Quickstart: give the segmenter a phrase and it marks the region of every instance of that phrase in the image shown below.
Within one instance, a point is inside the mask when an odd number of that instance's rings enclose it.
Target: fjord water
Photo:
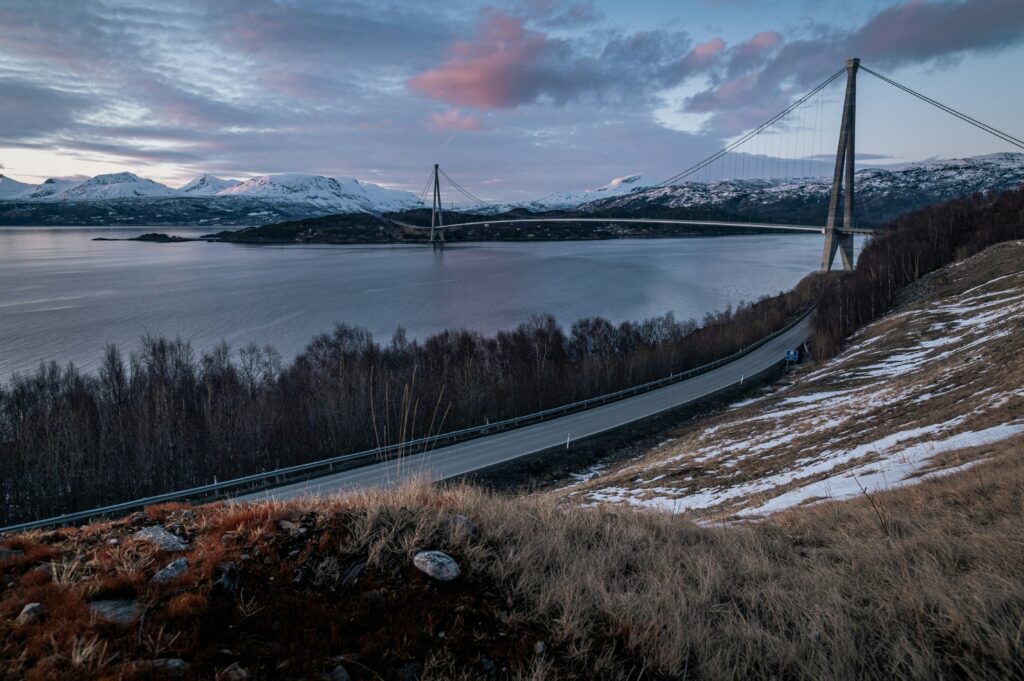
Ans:
[[[95,368],[106,343],[134,351],[144,333],[185,338],[200,352],[223,340],[236,349],[252,342],[276,347],[286,359],[296,355],[315,334],[331,330],[337,321],[365,327],[385,342],[399,324],[418,339],[445,328],[465,327],[489,333],[516,325],[536,313],[552,313],[566,327],[582,316],[603,316],[617,322],[674,312],[679,319],[700,319],[707,313],[789,288],[818,265],[822,240],[814,235],[768,235],[677,239],[452,244],[442,252],[406,245],[368,246],[295,245],[275,247],[196,242],[168,244],[93,241],[94,236],[125,238],[155,230],[151,228],[31,228],[0,228],[0,382],[17,372],[31,371],[43,360],[70,361],[86,369]],[[157,228],[164,232],[193,237],[209,232],[209,228]]]

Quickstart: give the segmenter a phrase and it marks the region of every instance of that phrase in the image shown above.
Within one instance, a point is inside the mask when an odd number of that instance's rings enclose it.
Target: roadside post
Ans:
[[[794,365],[798,363],[799,359],[799,351],[794,349],[790,350],[787,350],[785,358],[786,362],[787,372],[790,365]]]

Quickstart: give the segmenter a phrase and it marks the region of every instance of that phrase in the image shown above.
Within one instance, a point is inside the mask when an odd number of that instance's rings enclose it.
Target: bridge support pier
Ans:
[[[822,271],[830,270],[837,251],[840,253],[844,270],[852,270],[854,258],[854,238],[852,233],[845,231],[854,227],[854,216],[855,196],[854,191],[855,147],[856,83],[856,76],[861,60],[857,58],[851,58],[846,61],[847,75],[847,82],[841,126],[825,231],[825,240],[821,267]],[[838,209],[841,194],[843,201],[842,229],[838,227]],[[843,188],[845,174],[845,191]]]
[[[434,164],[433,183],[433,200],[431,220],[430,241],[433,250],[443,250],[445,243],[445,233],[443,219],[441,196],[439,177],[439,164]]]

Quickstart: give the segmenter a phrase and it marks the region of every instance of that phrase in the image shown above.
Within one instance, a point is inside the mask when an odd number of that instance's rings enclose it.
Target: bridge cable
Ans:
[[[846,72],[845,66],[811,90],[784,110],[755,128],[718,152],[657,185],[658,189],[669,186],[698,172],[772,126],[825,88]]]
[[[929,104],[1005,141],[1019,148],[1024,149],[1024,141],[1010,135],[935,100],[874,71],[862,65],[861,69],[881,80]]]
[[[472,201],[488,208],[495,208],[496,206],[479,198],[464,188],[442,170],[440,172],[444,179],[455,189]]]
[[[425,197],[428,190],[433,180],[433,173],[431,172],[424,187],[419,196],[419,203],[425,206]]]

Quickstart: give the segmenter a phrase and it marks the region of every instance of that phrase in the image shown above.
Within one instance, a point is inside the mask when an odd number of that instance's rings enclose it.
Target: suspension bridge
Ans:
[[[270,471],[102,507],[0,528],[0,533],[74,523],[170,501],[201,500],[228,497],[244,500],[292,497],[392,485],[414,477],[435,481],[467,475],[525,457],[562,449],[652,417],[685,408],[739,386],[780,366],[782,356],[801,346],[810,334],[809,311],[786,327],[735,354],[681,374],[673,374],[653,382],[541,412],[394,445]],[[758,149],[756,140],[787,119],[797,115],[796,126],[802,126],[800,110],[818,96],[813,128],[821,122],[821,92],[845,73],[847,77],[838,144],[825,225],[692,219],[685,220],[601,217],[528,218],[444,223],[442,181],[480,207],[493,207],[461,186],[435,165],[421,198],[432,188],[430,243],[435,248],[444,248],[446,229],[509,223],[572,222],[595,223],[653,223],[820,232],[825,238],[821,269],[829,270],[838,252],[845,270],[853,269],[853,235],[872,235],[873,229],[857,226],[854,200],[856,80],[859,69],[1022,150],[1024,142],[919,93],[861,65],[859,59],[850,59],[842,69],[778,114],[713,155],[657,185],[666,189],[697,177],[707,182],[716,164],[723,175],[730,172],[749,175],[755,164],[778,163],[778,158],[768,159],[766,142]],[[793,165],[808,162],[806,149],[785,159]],[[755,153],[736,154],[747,145],[754,145]]]
[[[854,235],[870,236],[876,232],[873,227],[858,225],[855,196],[855,154],[857,77],[860,70],[885,83],[1016,147],[1024,149],[1023,141],[914,90],[861,64],[860,58],[850,58],[844,66],[781,111],[716,152],[653,187],[670,190],[688,183],[702,182],[706,185],[714,179],[764,177],[788,179],[806,179],[814,160],[825,155],[820,153],[824,140],[824,120],[823,103],[826,89],[845,74],[846,81],[835,161],[825,223],[820,225],[786,221],[741,221],[698,217],[683,219],[631,217],[518,217],[503,219],[480,219],[445,223],[443,186],[467,200],[479,212],[499,212],[499,207],[483,200],[457,182],[435,164],[420,196],[420,202],[425,208],[427,191],[432,193],[430,226],[402,225],[408,228],[429,230],[429,242],[433,249],[444,249],[447,230],[471,227],[488,227],[502,225],[538,225],[546,223],[655,224],[710,227],[743,230],[778,230],[790,232],[815,232],[825,235],[820,270],[830,271],[838,253],[844,270],[852,270],[854,263]],[[794,131],[801,133],[795,136],[781,134]]]

